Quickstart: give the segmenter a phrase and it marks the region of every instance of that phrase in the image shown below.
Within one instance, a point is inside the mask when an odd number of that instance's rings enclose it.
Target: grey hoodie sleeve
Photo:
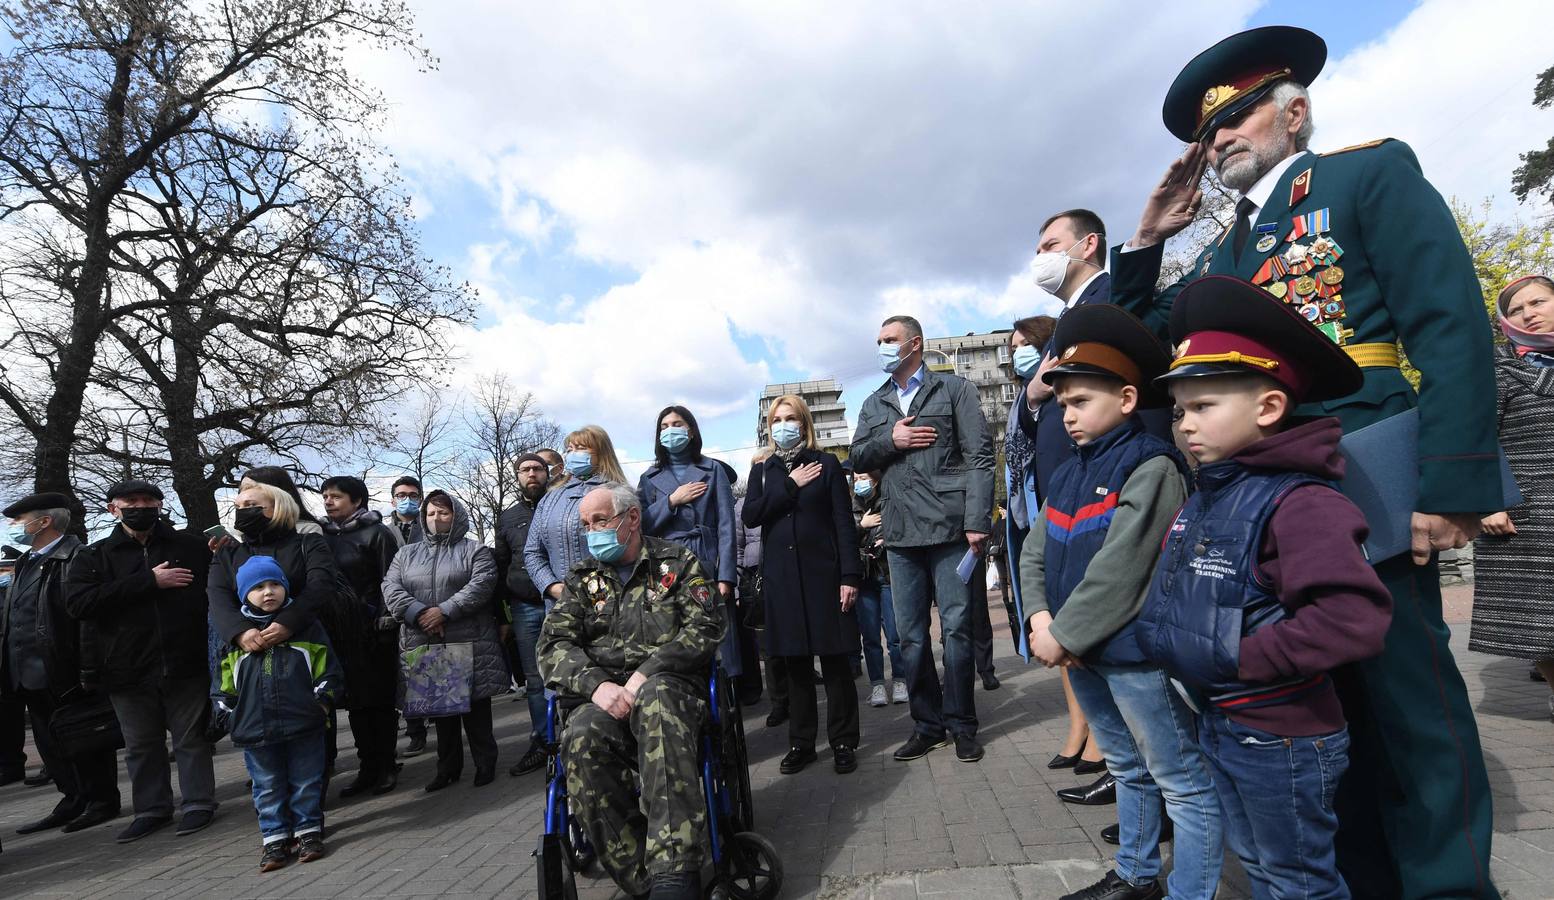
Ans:
[[[1142,607],[1167,530],[1187,497],[1186,482],[1173,460],[1161,455],[1142,463],[1125,482],[1119,495],[1116,512],[1101,548],[1092,558],[1079,585],[1071,592],[1049,629],[1053,638],[1073,655],[1080,656],[1092,650],[1137,616]]]

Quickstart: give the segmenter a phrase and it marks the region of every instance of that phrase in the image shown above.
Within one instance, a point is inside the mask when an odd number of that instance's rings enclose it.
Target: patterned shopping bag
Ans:
[[[473,644],[469,643],[437,643],[401,652],[404,689],[403,712],[406,718],[433,718],[466,714],[470,709],[474,676]]]

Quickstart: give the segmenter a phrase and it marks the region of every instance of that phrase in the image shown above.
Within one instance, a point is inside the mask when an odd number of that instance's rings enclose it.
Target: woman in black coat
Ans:
[[[816,446],[812,418],[803,399],[787,394],[773,402],[767,417],[772,455],[752,468],[741,516],[747,528],[762,527],[762,564],[766,651],[773,657],[787,657],[790,750],[779,767],[784,774],[794,774],[816,759],[817,709],[811,657],[819,656],[828,704],[827,732],[838,774],[856,769],[855,749],[859,741],[858,702],[849,661],[860,652],[860,635],[853,609],[862,572],[848,486],[840,461]]]

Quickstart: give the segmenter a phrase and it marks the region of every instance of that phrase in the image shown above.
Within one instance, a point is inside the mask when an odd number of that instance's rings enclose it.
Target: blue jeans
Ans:
[[[861,585],[857,600],[857,620],[862,639],[862,650],[871,684],[883,683],[884,676],[884,658],[880,638],[882,626],[886,640],[892,677],[905,680],[905,668],[902,660],[890,585],[877,581]]]
[[[1068,670],[1072,689],[1104,754],[1109,771],[1116,780],[1120,838],[1115,867],[1119,877],[1138,885],[1157,878],[1162,867],[1158,846],[1162,797],[1175,830],[1172,868],[1165,893],[1174,900],[1210,900],[1216,891],[1221,873],[1223,846],[1220,804],[1209,765],[1196,741],[1193,715],[1161,669],[1149,665],[1076,667]]]
[[[325,732],[321,730],[285,742],[244,749],[245,763],[253,782],[252,794],[264,843],[321,831],[323,824],[322,803],[326,748]]]
[[[543,678],[538,674],[537,659],[537,644],[547,609],[542,604],[517,601],[510,604],[513,621],[513,633],[526,686],[525,698],[531,720],[531,743],[537,742],[544,728],[546,717],[546,701]]]
[[[889,548],[887,552],[901,655],[905,664],[911,711],[915,732],[931,740],[943,739],[946,732],[974,738],[978,727],[973,694],[974,664],[969,590],[955,571],[968,546],[962,541],[921,547]],[[944,647],[944,682],[941,686],[930,642],[931,602],[936,594]]]
[[[1336,866],[1334,839],[1338,825],[1333,803],[1335,790],[1348,766],[1348,729],[1327,735],[1284,738],[1239,724],[1214,711],[1199,718],[1200,744],[1210,764],[1225,817],[1226,843],[1242,862],[1257,900],[1296,898],[1348,899],[1351,895]]]

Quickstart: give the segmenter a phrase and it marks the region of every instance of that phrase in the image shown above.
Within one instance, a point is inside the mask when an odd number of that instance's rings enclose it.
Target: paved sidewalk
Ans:
[[[988,755],[980,764],[961,764],[946,750],[906,765],[888,757],[910,730],[905,705],[861,709],[864,736],[856,774],[835,776],[824,747],[820,763],[796,776],[781,776],[776,765],[786,749],[784,729],[765,729],[763,704],[747,718],[759,830],[777,845],[787,873],[785,897],[908,898],[917,897],[1050,898],[1089,883],[1106,871],[1111,848],[1100,841],[1099,830],[1113,821],[1113,807],[1089,809],[1064,806],[1052,792],[1082,780],[1044,768],[1066,729],[1063,696],[1054,674],[1008,655],[1007,629],[998,623],[1000,691],[975,693]],[[328,814],[330,858],[262,876],[256,871],[259,841],[240,756],[225,743],[217,758],[221,811],[212,829],[180,839],[169,828],[136,845],[116,846],[111,837],[128,823],[129,783],[123,781],[126,817],[85,833],[16,836],[13,829],[47,813],[57,798],[52,788],[0,787],[0,897],[426,897],[493,898],[533,897],[532,851],[539,831],[541,776],[509,778],[504,771],[522,752],[528,723],[524,704],[498,697],[496,711],[503,770],[494,786],[475,790],[465,781],[433,796],[421,792],[434,767],[430,754],[407,760],[399,791],[382,798],[333,804]],[[1507,898],[1554,898],[1554,726],[1548,719],[1548,687],[1528,681],[1526,664],[1466,652],[1466,627],[1452,641],[1477,707],[1496,803],[1495,878]],[[1231,860],[1221,898],[1247,897],[1244,880]],[[589,898],[619,897],[607,880],[582,879],[580,893]],[[1465,588],[1452,590],[1452,618],[1465,616]],[[347,732],[340,760],[347,768],[353,759]],[[1004,620],[995,600],[994,622]]]

